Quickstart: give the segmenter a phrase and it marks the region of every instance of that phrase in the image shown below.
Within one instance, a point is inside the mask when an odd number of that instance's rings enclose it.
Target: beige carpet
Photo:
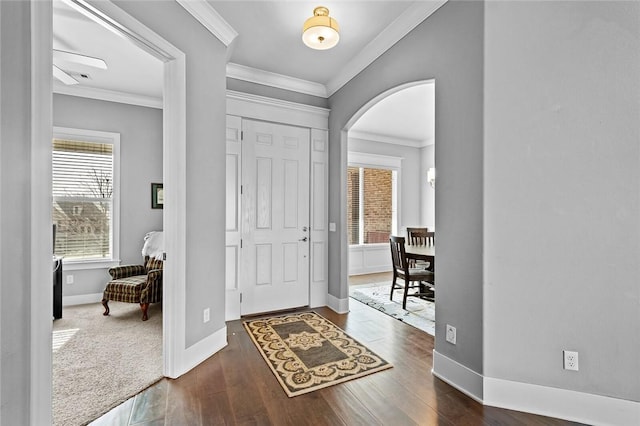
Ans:
[[[143,390],[162,378],[162,313],[160,304],[152,304],[149,308],[149,321],[141,322],[141,311],[138,304],[110,302],[111,314],[106,317],[102,315],[103,309],[101,303],[64,307],[62,318],[53,322],[53,426],[65,426],[84,425]]]

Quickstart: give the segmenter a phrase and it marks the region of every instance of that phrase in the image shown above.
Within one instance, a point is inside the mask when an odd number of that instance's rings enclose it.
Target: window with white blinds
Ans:
[[[53,222],[56,226],[55,249],[54,254],[68,261],[98,261],[114,259],[114,216],[118,213],[114,210],[115,172],[115,154],[116,146],[113,142],[90,141],[62,138],[53,138],[52,167]]]

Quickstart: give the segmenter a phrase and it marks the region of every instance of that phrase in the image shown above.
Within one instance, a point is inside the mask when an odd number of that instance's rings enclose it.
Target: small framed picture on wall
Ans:
[[[151,183],[151,209],[162,209],[164,204],[163,187],[163,183]]]

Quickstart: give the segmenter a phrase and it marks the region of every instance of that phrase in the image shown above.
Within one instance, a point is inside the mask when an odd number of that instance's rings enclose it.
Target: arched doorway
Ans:
[[[435,168],[435,80],[431,79],[403,84],[388,90],[373,98],[359,109],[348,121],[341,133],[341,151],[347,153],[341,164],[342,187],[346,191],[341,200],[341,216],[348,230],[342,242],[344,251],[349,254],[347,265],[341,273],[341,294],[349,294],[349,276],[384,273],[380,276],[371,275],[372,280],[388,280],[388,273],[391,269],[388,241],[389,234],[404,235],[407,226],[425,225],[431,228],[435,228],[435,186],[427,181],[427,170]],[[380,220],[384,225],[369,223],[374,221],[365,213],[363,203],[348,202],[356,196],[350,193],[356,185],[349,185],[349,180],[359,168],[361,175],[368,170],[375,174],[382,170],[388,170],[389,181],[389,194],[381,203],[388,204],[384,209],[386,218]],[[358,187],[361,202],[365,189]],[[362,214],[353,211],[355,203]],[[385,229],[372,229],[378,226]]]

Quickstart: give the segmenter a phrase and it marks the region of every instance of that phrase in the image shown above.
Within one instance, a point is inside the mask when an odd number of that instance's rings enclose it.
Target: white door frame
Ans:
[[[251,94],[227,90],[227,115],[236,117],[267,121],[282,124],[311,128],[310,178],[311,184],[310,237],[311,241],[310,252],[310,307],[326,306],[329,298],[328,291],[328,149],[328,125],[329,109]],[[237,318],[228,316],[226,320],[239,319],[239,306],[229,308],[227,312],[238,312]],[[240,303],[235,300],[226,300],[226,303]]]
[[[184,53],[111,2],[90,0],[81,3],[96,16],[147,51],[164,62],[163,167],[166,202],[163,214],[165,229],[165,249],[169,256],[164,272],[164,281],[172,284],[163,287],[163,356],[164,360],[163,375],[177,378],[184,370],[185,335],[186,215],[185,202],[186,182],[186,62]],[[51,279],[51,246],[42,242],[51,241],[50,208],[51,173],[41,172],[51,169],[52,99],[51,67],[52,31],[52,1],[31,0],[32,65],[31,69],[32,89],[32,184],[32,212],[31,237],[32,257],[31,302],[31,337],[30,416],[32,424],[50,424],[52,416],[51,347],[51,290],[41,291],[40,287]]]

